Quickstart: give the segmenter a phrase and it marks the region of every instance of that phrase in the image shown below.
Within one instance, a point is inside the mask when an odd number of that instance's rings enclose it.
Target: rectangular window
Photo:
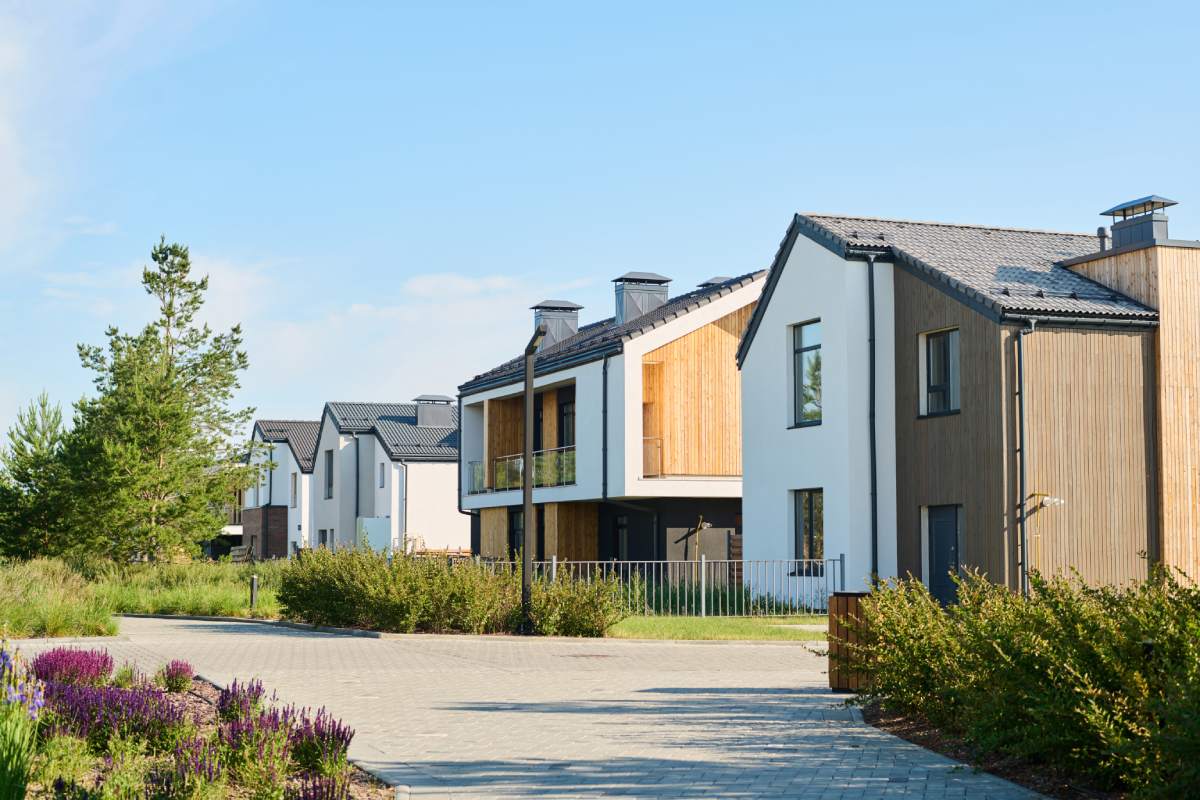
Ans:
[[[328,531],[325,529],[320,529],[318,532],[318,547],[326,547],[328,544]]]
[[[296,508],[298,504],[298,476],[296,472],[292,472],[290,475],[290,505],[292,508]]]
[[[324,495],[325,499],[332,499],[334,495],[334,451],[331,449],[325,451],[324,456],[325,490]]]
[[[821,322],[817,320],[793,326],[793,426],[803,426],[820,424],[822,417],[821,384]]]
[[[386,464],[382,461],[378,466],[378,488],[385,488],[386,484]]]
[[[824,560],[823,524],[823,489],[807,489],[794,491],[794,551],[796,560]],[[817,575],[823,574],[823,564],[800,564],[795,574]]]
[[[519,558],[524,546],[524,521],[523,508],[519,507],[508,508],[508,557],[515,559]]]
[[[935,415],[952,413],[960,410],[959,393],[959,331],[956,329],[925,334],[925,404],[923,415]]]
[[[575,388],[571,386],[558,390],[558,447],[571,447],[576,445],[575,428]]]

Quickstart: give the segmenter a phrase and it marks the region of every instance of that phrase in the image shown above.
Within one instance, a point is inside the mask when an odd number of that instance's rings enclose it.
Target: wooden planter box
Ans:
[[[860,632],[846,623],[857,624],[860,619],[860,602],[868,593],[836,592],[830,596],[828,603],[828,671],[830,686],[833,691],[854,692],[866,687],[866,676],[858,670],[847,667],[846,660],[849,654],[847,644],[859,644]]]

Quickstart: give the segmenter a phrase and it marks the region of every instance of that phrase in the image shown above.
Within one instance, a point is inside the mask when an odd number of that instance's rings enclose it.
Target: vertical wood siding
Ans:
[[[507,548],[507,532],[508,528],[507,517],[508,511],[506,507],[495,507],[480,509],[480,555],[485,558],[503,559],[508,557]]]
[[[1140,555],[1152,550],[1157,524],[1154,346],[1153,333],[1116,330],[1040,328],[1025,337],[1025,359],[1028,519],[1030,567],[1044,574],[1070,574],[1074,570],[1088,583],[1118,583],[1147,576],[1147,561]],[[1017,328],[1005,328],[1004,351],[1011,355]],[[1064,499],[1065,505],[1041,507],[1039,494]],[[1011,482],[1010,502],[1018,503],[1016,475]]]
[[[662,473],[669,475],[740,476],[742,471],[741,444],[741,388],[736,363],[736,351],[740,337],[756,304],[752,303],[728,315],[648,353],[643,356],[643,420],[645,436],[660,436],[662,440]]]
[[[598,559],[598,538],[599,508],[597,503],[579,502],[575,503],[550,503],[545,505],[545,555],[548,560],[554,554],[559,560],[578,561]]]
[[[897,465],[897,537],[899,574],[925,577],[926,565],[922,563],[920,508],[927,505],[962,505],[964,514],[959,555],[961,565],[982,570],[991,580],[1012,585],[1013,551],[1008,529],[1009,513],[1004,497],[1005,448],[999,325],[899,268],[894,277]],[[919,333],[953,327],[959,328],[961,413],[947,416],[919,419]]]

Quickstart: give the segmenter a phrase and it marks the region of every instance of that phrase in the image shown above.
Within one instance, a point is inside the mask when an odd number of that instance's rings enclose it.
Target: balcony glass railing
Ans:
[[[533,485],[538,488],[571,485],[576,482],[576,452],[574,446],[537,451],[534,454],[534,464]],[[469,462],[470,474],[469,493],[473,494],[491,491],[503,491],[522,488],[525,461],[521,454],[498,457],[493,460],[493,482],[491,488],[485,485],[486,474],[484,462]]]

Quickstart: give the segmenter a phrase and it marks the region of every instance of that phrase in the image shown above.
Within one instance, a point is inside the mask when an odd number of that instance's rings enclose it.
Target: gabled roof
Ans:
[[[543,349],[535,356],[535,374],[542,374],[601,359],[605,356],[621,352],[625,342],[668,323],[719,298],[749,285],[765,275],[767,271],[761,270],[726,280],[720,284],[705,286],[668,300],[664,305],[646,314],[618,325],[613,317],[581,327],[576,334]],[[523,357],[519,356],[473,378],[459,387],[460,394],[466,394],[486,388],[505,385],[520,379],[523,374]]]
[[[408,403],[328,402],[325,409],[333,424],[343,433],[374,433],[392,460],[410,459],[455,461],[458,457],[459,436],[458,427],[458,409],[454,406],[450,407],[452,424],[448,427],[422,427],[417,425],[417,404]]]
[[[263,442],[287,443],[302,472],[311,474],[314,466],[320,422],[303,420],[257,420],[254,425],[254,430]]]
[[[874,253],[880,260],[891,261],[995,320],[1016,316],[1055,316],[1092,319],[1097,322],[1140,321],[1151,324],[1157,319],[1156,311],[1118,292],[1089,279],[1063,266],[1062,261],[1099,252],[1099,243],[1095,235],[967,225],[814,214],[796,214],[778,251],[761,298],[737,352],[741,365],[798,236],[804,235],[844,258]]]

